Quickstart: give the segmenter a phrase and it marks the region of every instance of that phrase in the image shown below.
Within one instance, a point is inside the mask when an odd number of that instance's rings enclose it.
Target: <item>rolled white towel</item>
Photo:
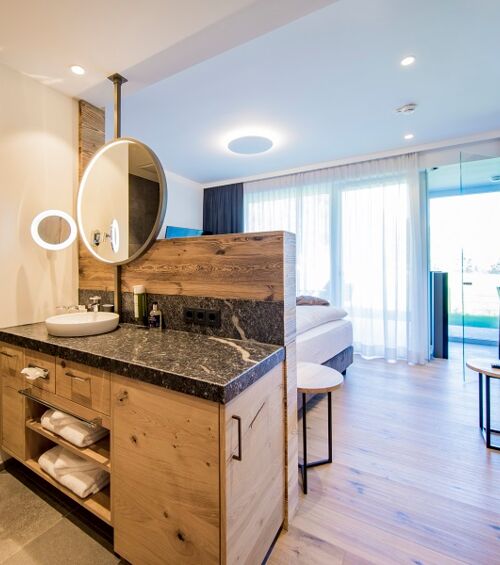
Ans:
[[[32,382],[40,378],[45,378],[46,374],[46,370],[45,372],[42,368],[36,367],[25,367],[21,372],[21,374],[25,375],[26,379],[27,380],[31,382]]]
[[[108,434],[108,430],[99,426],[93,427],[80,420],[61,411],[47,410],[43,415],[41,419],[41,425],[46,429],[62,437],[77,447],[86,447],[94,443]]]
[[[56,446],[48,451],[41,455],[38,461],[40,467],[59,483],[66,487],[81,498],[85,498],[92,494],[96,493],[109,483],[110,477],[108,473],[94,464],[83,460],[85,464],[89,463],[94,467],[91,469],[80,470],[61,474],[56,467],[61,458],[67,462],[68,451],[60,446]]]

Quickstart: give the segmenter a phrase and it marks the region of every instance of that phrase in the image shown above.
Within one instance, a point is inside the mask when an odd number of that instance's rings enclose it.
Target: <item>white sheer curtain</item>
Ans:
[[[428,357],[428,285],[426,228],[426,198],[420,189],[417,156],[412,154],[366,162],[244,184],[245,228],[248,232],[282,229],[297,233],[297,288],[299,293],[319,295],[348,310],[353,324],[355,351],[367,357],[383,357],[388,360],[405,359],[413,363],[424,363]]]

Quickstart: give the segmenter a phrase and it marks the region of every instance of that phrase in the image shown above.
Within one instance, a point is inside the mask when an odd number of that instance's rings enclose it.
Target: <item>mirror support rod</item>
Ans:
[[[121,137],[121,87],[127,80],[126,78],[117,73],[116,73],[108,77],[109,80],[113,82],[114,88],[114,138],[117,139]],[[114,273],[114,311],[121,317],[121,266],[115,266]]]
[[[117,139],[121,137],[121,88],[123,84],[127,82],[127,79],[121,75],[116,73],[108,77],[109,80],[113,82],[114,86],[114,138]]]

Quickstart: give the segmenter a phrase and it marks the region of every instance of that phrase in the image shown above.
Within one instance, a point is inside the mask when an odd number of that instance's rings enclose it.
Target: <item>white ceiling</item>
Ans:
[[[270,173],[276,171],[455,138],[500,128],[500,67],[497,56],[500,51],[500,0],[483,0],[275,0],[105,0],[76,1],[0,0],[0,61],[69,95],[81,97],[100,105],[111,100],[111,84],[104,78],[117,70],[130,80],[124,87],[123,134],[139,138],[153,147],[168,170],[203,183]],[[230,154],[224,146],[231,134],[270,134],[277,143],[271,151],[256,157]],[[410,101],[420,105],[412,116],[397,115],[393,109]],[[67,68],[72,64],[82,64],[89,72],[83,77],[74,77]],[[416,55],[416,65],[400,68],[399,59],[408,54]],[[416,135],[411,142],[402,140],[407,131]]]
[[[203,60],[256,37],[330,3],[335,0],[144,0],[44,0],[0,0],[0,62],[71,96],[82,97],[96,104],[104,104],[111,99],[111,90],[105,78],[118,71],[129,79],[128,92],[133,92]],[[84,77],[75,77],[68,68],[76,63],[88,70]]]
[[[123,134],[141,138],[156,150],[166,168],[197,181],[205,183],[268,173],[326,161],[414,146],[500,128],[500,66],[497,61],[500,50],[500,2],[496,0],[370,0],[340,0],[333,4],[161,81],[125,98]],[[275,148],[259,156],[240,156],[227,153],[223,144],[231,132],[243,131],[253,133],[270,131],[277,140]],[[397,115],[393,109],[408,102],[418,102],[418,110],[411,116]],[[413,66],[404,68],[398,62],[409,53],[418,58]],[[415,134],[411,142],[402,140],[407,131]]]

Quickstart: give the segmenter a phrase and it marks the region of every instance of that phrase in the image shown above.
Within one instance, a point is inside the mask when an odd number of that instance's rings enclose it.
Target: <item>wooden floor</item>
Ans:
[[[463,383],[461,361],[436,360],[424,367],[412,367],[403,363],[389,364],[381,360],[366,361],[357,357],[342,388],[334,393],[334,463],[308,471],[309,494],[301,497],[299,509],[288,532],[281,535],[269,560],[271,565],[316,564],[343,565],[382,564],[443,565],[457,563],[480,565],[500,565],[500,452],[486,449],[478,428],[477,379],[469,377]],[[321,400],[310,411],[308,422],[309,457],[324,457],[326,453],[326,400]],[[495,394],[497,422],[500,418],[500,386],[496,386]]]

